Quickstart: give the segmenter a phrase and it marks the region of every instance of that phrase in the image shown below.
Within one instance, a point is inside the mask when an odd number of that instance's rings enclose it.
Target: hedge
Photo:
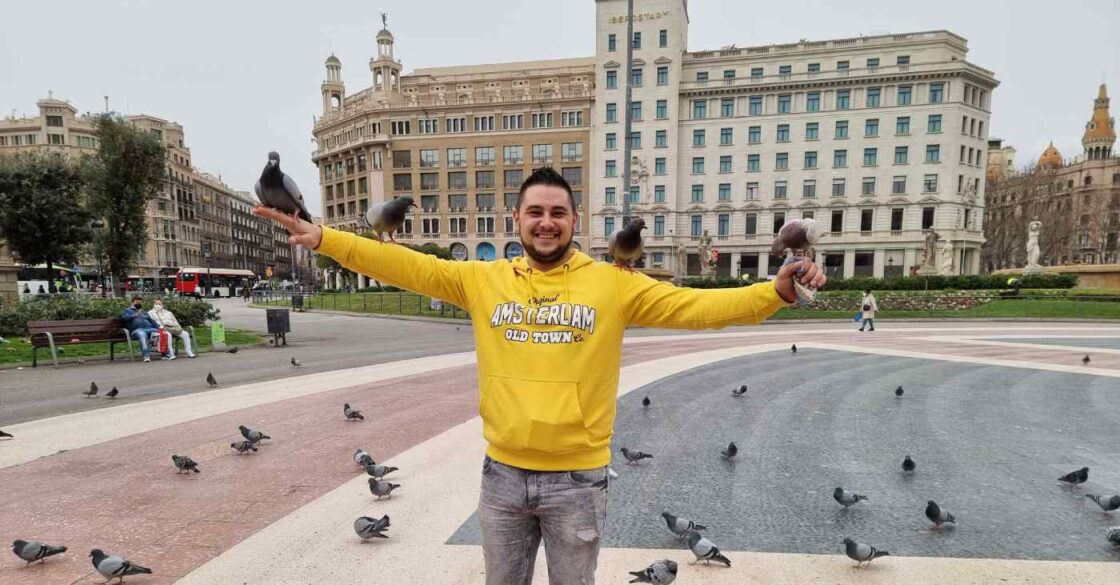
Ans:
[[[128,305],[128,299],[115,299],[92,297],[85,295],[56,295],[47,298],[33,297],[14,302],[0,303],[0,336],[20,337],[28,335],[27,322],[38,320],[65,320],[98,319],[117,317]],[[218,317],[220,311],[207,302],[184,298],[174,297],[163,300],[165,307],[173,312],[181,325],[199,327]],[[145,299],[143,309],[150,310],[152,303],[151,299]]]
[[[1042,274],[1019,276],[1014,284],[1009,284],[1009,277],[996,275],[978,275],[924,276],[883,279],[870,277],[858,277],[846,279],[830,279],[822,290],[861,290],[869,289],[873,291],[908,290],[996,290],[1012,288],[1051,289],[1070,289],[1077,285],[1078,279],[1075,274]],[[683,280],[683,286],[695,288],[731,288],[749,285],[759,281],[744,281],[734,278],[720,277],[709,279],[691,278]]]

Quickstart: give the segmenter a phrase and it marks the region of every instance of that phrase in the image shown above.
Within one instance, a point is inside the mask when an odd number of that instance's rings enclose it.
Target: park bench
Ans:
[[[132,343],[133,339],[119,318],[101,319],[34,321],[27,322],[33,352],[32,367],[37,367],[37,350],[49,347],[55,368],[58,368],[57,347],[87,343],[109,343],[110,351],[110,362],[115,358],[115,344],[120,343],[127,343],[131,359],[135,359]],[[194,337],[194,327],[188,326],[184,328]],[[179,336],[172,336],[172,343],[180,344]]]

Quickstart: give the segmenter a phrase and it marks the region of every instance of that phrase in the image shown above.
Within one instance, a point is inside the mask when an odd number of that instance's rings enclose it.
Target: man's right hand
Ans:
[[[294,245],[299,245],[311,249],[317,248],[322,241],[322,227],[303,220],[296,215],[289,215],[277,210],[260,205],[256,205],[253,210],[254,215],[272,220],[278,223],[290,233],[289,242]]]

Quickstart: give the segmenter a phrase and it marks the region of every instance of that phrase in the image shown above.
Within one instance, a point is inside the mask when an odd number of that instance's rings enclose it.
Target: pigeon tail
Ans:
[[[717,551],[711,556],[710,560],[711,560],[723,563],[728,567],[732,566],[731,565],[731,561],[725,556],[721,553]]]
[[[703,530],[707,530],[708,528],[704,525],[699,524],[695,524],[692,526],[692,530],[698,530],[696,531]]]
[[[649,583],[651,582],[646,575],[646,571],[633,571],[628,574],[635,577],[627,583]]]
[[[151,569],[126,561],[125,561],[122,575],[149,574],[154,573]]]

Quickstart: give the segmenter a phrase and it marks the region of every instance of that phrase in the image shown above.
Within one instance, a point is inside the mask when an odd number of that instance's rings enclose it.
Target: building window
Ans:
[[[668,39],[667,29],[659,29],[659,48],[663,48],[667,47],[667,37]]]
[[[658,66],[656,72],[656,84],[659,86],[663,86],[668,85],[669,70],[668,66]]]
[[[804,167],[807,169],[813,169],[817,168],[817,151],[806,151],[804,155]]]
[[[393,174],[393,185],[394,191],[412,191],[412,175],[407,173],[403,174]]]
[[[439,190],[439,173],[420,173],[421,183],[421,190]]]
[[[783,95],[778,95],[778,113],[789,113],[791,109],[792,96],[788,94]]]
[[[906,194],[906,176],[894,176],[892,183],[892,194]]]
[[[562,143],[562,162],[573,162],[583,160],[583,144],[579,142],[573,143]]]
[[[861,211],[861,215],[860,232],[872,232],[874,210],[870,209],[865,209]]]
[[[391,133],[394,135],[405,135],[410,134],[410,121],[391,121]]]
[[[777,126],[777,131],[776,140],[779,142],[789,142],[790,138],[790,129],[788,124],[781,124]]]
[[[939,145],[927,145],[926,149],[926,153],[925,162],[929,163],[933,163],[940,162],[940,149]]]
[[[745,195],[747,200],[756,200],[758,196],[758,182],[748,182],[746,185]]]
[[[657,119],[661,120],[667,118],[667,100],[657,100],[656,105],[655,114]]]
[[[802,194],[803,198],[811,199],[816,197],[816,181],[811,179],[809,180],[803,180],[803,190]]]
[[[832,197],[841,197],[845,196],[846,192],[846,183],[845,179],[841,178],[833,178],[832,193]]]
[[[775,184],[774,193],[775,199],[787,199],[788,192],[787,181],[776,181]]]
[[[503,160],[505,165],[521,165],[524,159],[523,152],[523,145],[508,145],[503,147]]]
[[[773,233],[775,234],[779,233],[780,229],[784,225],[785,213],[783,212],[774,212],[773,219]]]
[[[616,34],[608,34],[608,51],[613,52],[617,50],[616,43]]]
[[[522,169],[506,169],[503,173],[503,185],[507,188],[519,188],[524,179]]]
[[[605,177],[617,177],[616,161],[612,160],[607,160],[609,161],[605,161]]]
[[[761,67],[755,67],[751,69],[750,74],[752,78],[760,78],[764,76],[764,69]]]
[[[583,118],[583,110],[578,111],[562,112],[561,117],[562,123],[562,127],[579,127],[583,126],[582,120]],[[549,123],[551,126],[551,118],[549,118]]]
[[[749,236],[757,235],[757,213],[747,213],[745,219],[745,234]]]
[[[666,158],[660,157],[655,159],[655,165],[654,174],[658,176],[666,175]]]
[[[863,166],[877,166],[877,148],[865,148],[863,155]]]
[[[702,119],[706,118],[706,108],[707,104],[706,100],[696,100],[692,102],[693,108],[693,119]]]
[[[728,155],[721,155],[719,161],[719,173],[730,173],[733,171],[732,160],[732,156]]]
[[[721,201],[729,201],[731,198],[731,183],[721,183],[718,187],[718,199]]]
[[[630,145],[632,149],[641,149],[641,132],[633,131],[635,132],[631,132],[630,139]]]
[[[605,117],[605,121],[608,123],[613,123],[617,122],[617,106],[614,102],[606,104]]]
[[[495,130],[495,116],[474,116],[474,129],[476,132],[489,131]]]
[[[604,217],[604,235],[608,237],[615,231],[615,217]]]
[[[653,236],[664,236],[665,233],[664,228],[665,222],[665,218],[662,214],[654,217],[654,221]]]
[[[844,139],[848,138],[848,121],[843,120],[835,122],[835,138],[840,139]]]
[[[63,116],[49,115],[46,118],[46,125],[49,127],[63,127]]]
[[[757,116],[762,115],[762,96],[751,96],[749,99],[749,116]]]
[[[807,72],[811,74],[819,73],[820,69],[820,63],[809,63],[807,67]]]
[[[496,159],[495,147],[475,147],[475,162],[476,166],[489,166],[494,164]]]
[[[435,149],[422,149],[420,152],[420,166],[423,168],[435,167],[439,166],[439,151]],[[348,175],[354,171],[348,168]]]
[[[921,229],[925,230],[933,227],[934,223],[934,219],[935,207],[923,207],[922,212],[922,220]]]
[[[605,150],[617,150],[616,137],[616,133],[606,133],[605,138]]]
[[[65,144],[64,135],[58,134],[48,134],[48,144],[57,145],[61,145]]]
[[[531,115],[531,123],[533,128],[549,128],[553,127],[553,123],[552,112],[546,113],[535,113]]]
[[[495,188],[495,173],[492,171],[476,171],[476,178],[475,185],[476,189],[491,189]]]
[[[903,227],[903,216],[904,208],[893,208],[891,211],[890,230],[893,232],[901,231]]]
[[[729,236],[729,214],[719,214],[717,220],[717,236]]]
[[[909,105],[911,102],[912,86],[899,86],[898,91],[898,96],[897,105]]]
[[[665,203],[665,185],[656,185],[654,189],[654,203]]]
[[[637,31],[633,32],[632,47],[634,49],[641,49],[641,33]]]
[[[643,87],[643,68],[635,68],[631,70],[631,83],[632,87]]]
[[[606,73],[606,89],[610,90],[617,89],[617,70],[608,70]]]
[[[704,198],[704,185],[692,185],[691,190],[691,202],[696,203],[703,202]]]
[[[563,167],[561,171],[562,176],[571,187],[582,187],[582,167]]]
[[[663,148],[667,147],[667,130],[657,130],[655,133],[655,147],[659,148]]]
[[[844,210],[832,210],[831,216],[830,231],[835,234],[841,233],[843,229],[843,222]]]
[[[776,153],[775,164],[775,170],[788,170],[788,153]]]
[[[460,171],[456,172],[447,172],[448,182],[448,188],[452,190],[463,190],[467,189],[467,183],[466,172]]]
[[[934,115],[929,115],[928,118],[927,133],[941,133],[941,125],[942,117],[939,113]]]
[[[747,169],[748,172],[756,172],[760,171],[760,155],[756,154],[749,154],[747,158],[748,158]]]
[[[871,196],[875,194],[876,181],[875,177],[864,177],[862,183],[862,195],[867,196]]]
[[[868,58],[866,62],[866,67],[873,70],[879,67],[880,59],[876,57],[877,58]]]
[[[923,193],[936,193],[938,189],[938,174],[928,174],[924,175],[923,186]]]
[[[761,143],[761,126],[751,126],[748,130],[748,142],[751,144],[757,144]]]
[[[908,146],[896,146],[894,156],[894,164],[908,164]]]
[[[726,80],[731,80],[735,79],[736,75],[736,71],[733,69],[728,69],[723,71],[723,78]],[[730,84],[730,81],[725,82]]]
[[[604,194],[605,196],[604,201],[606,205],[614,205],[616,202],[616,189],[613,187],[607,187]]]
[[[877,87],[875,88],[868,88],[866,98],[866,107],[871,108],[880,107],[880,99],[881,89]]]
[[[702,235],[702,215],[692,215],[690,219],[690,236],[696,238]]]
[[[708,71],[701,71],[697,73],[696,79],[701,85],[705,85],[708,80]]]
[[[704,157],[693,157],[692,162],[692,174],[704,174]]]
[[[535,144],[532,146],[533,164],[544,164],[551,163],[553,159],[553,144]]]
[[[865,124],[865,137],[874,137],[878,136],[879,130],[879,123],[878,119],[868,119]]]
[[[930,103],[940,103],[943,101],[944,91],[944,83],[931,83],[930,88],[929,99]]]
[[[447,151],[447,163],[449,167],[462,167],[466,165],[466,158],[465,154],[466,150],[465,148],[449,148]]]
[[[779,65],[779,75],[782,76],[787,76],[787,77],[791,74],[792,70],[792,65]]]
[[[636,121],[642,121],[642,102],[638,101],[632,101],[630,110],[631,120]]]
[[[815,112],[819,111],[820,107],[820,92],[811,92],[807,94],[806,108],[808,112]]]
[[[910,55],[901,55],[897,57],[896,62],[897,65],[910,65]]]
[[[721,128],[720,133],[720,145],[731,145],[733,141],[732,140],[733,132],[732,128]]]
[[[898,117],[896,120],[896,134],[900,135],[904,135],[909,134],[910,130],[910,118],[907,116],[903,117]]]
[[[843,75],[845,75],[849,72],[850,66],[850,62],[847,60],[842,60],[837,62],[837,71]]]
[[[834,168],[842,168],[847,166],[847,151],[843,149],[834,150]]]
[[[732,117],[734,114],[734,98],[721,98],[721,117]]]
[[[701,147],[705,145],[705,134],[706,134],[704,129],[694,129],[693,134],[692,145],[695,147]]]
[[[836,110],[846,110],[850,108],[850,90],[838,90],[836,96]]]
[[[817,140],[819,137],[819,123],[817,122],[806,123],[805,140]]]

